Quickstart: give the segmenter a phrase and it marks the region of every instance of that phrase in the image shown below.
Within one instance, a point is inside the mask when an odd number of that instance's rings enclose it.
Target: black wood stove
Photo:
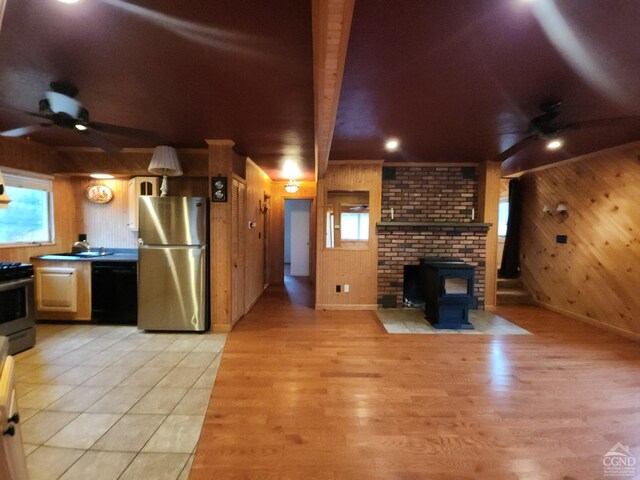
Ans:
[[[427,320],[437,329],[474,329],[473,325],[468,320],[468,312],[474,303],[474,267],[465,263],[460,258],[444,257],[425,257],[420,259],[420,278],[425,297],[425,312]]]

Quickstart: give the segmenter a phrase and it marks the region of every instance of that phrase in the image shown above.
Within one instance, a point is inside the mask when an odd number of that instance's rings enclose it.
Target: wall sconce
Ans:
[[[547,214],[550,217],[557,217],[563,221],[567,219],[569,215],[567,205],[563,202],[559,202],[555,209],[550,208],[546,203],[543,207],[543,213]]]
[[[299,183],[292,179],[290,179],[284,187],[286,191],[286,192],[291,194],[296,193],[299,189]]]

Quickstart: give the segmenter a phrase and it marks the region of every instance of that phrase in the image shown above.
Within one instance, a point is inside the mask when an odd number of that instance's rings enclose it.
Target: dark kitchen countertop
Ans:
[[[92,257],[74,256],[55,254],[50,254],[33,257],[31,258],[46,261],[77,261],[100,262],[138,262],[138,249],[132,248],[133,249],[115,248],[105,248],[104,251],[112,255],[107,255]]]

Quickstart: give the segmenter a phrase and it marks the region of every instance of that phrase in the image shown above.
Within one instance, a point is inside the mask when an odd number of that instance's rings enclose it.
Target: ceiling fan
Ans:
[[[75,98],[79,91],[73,84],[66,82],[50,82],[50,90],[46,92],[46,98],[40,100],[38,112],[22,112],[44,120],[39,123],[0,132],[0,136],[9,137],[19,137],[31,134],[43,128],[56,127],[77,131],[79,134],[86,135],[89,141],[98,147],[108,152],[116,152],[121,150],[101,134],[111,134],[151,138],[156,138],[156,135],[148,131],[105,123],[89,121],[89,111]]]
[[[560,113],[561,100],[552,100],[541,103],[540,108],[543,113],[530,120],[528,129],[523,132],[510,132],[509,134],[521,133],[527,135],[521,139],[498,155],[494,160],[502,162],[506,160],[525,148],[539,140],[546,139],[546,148],[550,150],[557,150],[563,146],[563,140],[562,136],[565,132],[577,129],[604,126],[620,121],[640,118],[639,116],[621,117],[588,120],[568,123],[559,123],[555,121]]]
[[[366,213],[369,212],[369,205],[357,205],[352,207],[351,208],[350,206],[349,211]]]

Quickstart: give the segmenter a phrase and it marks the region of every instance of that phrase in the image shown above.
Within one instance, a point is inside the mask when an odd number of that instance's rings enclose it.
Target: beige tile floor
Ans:
[[[23,441],[31,480],[80,479],[103,480],[114,479],[154,479],[181,480],[187,478],[226,339],[226,334],[210,334],[146,333],[128,326],[68,325],[39,324],[37,328],[37,347],[17,355],[18,393]]]
[[[397,334],[459,334],[492,335],[512,335],[531,334],[527,331],[503,318],[488,311],[482,310],[469,310],[469,322],[476,328],[468,330],[435,329],[425,318],[423,310],[416,308],[396,308],[394,309],[377,309],[377,315],[388,333]]]

